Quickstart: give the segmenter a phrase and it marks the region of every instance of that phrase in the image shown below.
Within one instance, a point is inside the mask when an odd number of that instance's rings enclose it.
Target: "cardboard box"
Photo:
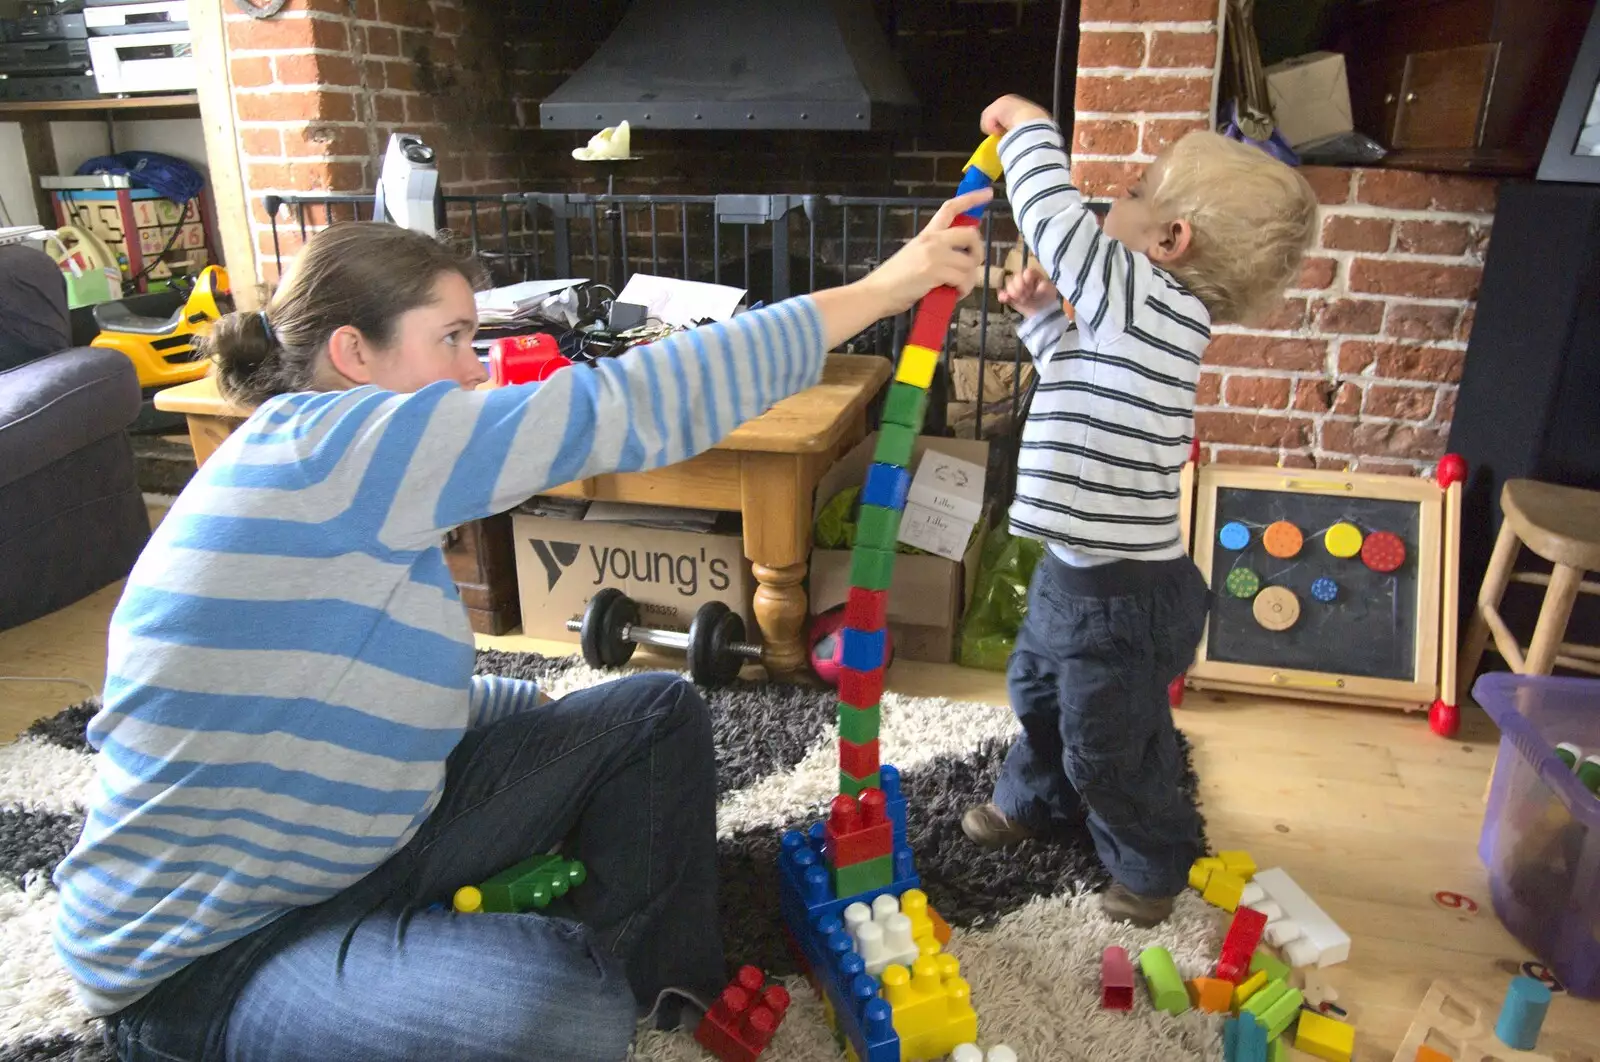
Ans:
[[[581,614],[594,593],[605,587],[617,587],[639,604],[643,623],[661,629],[687,630],[696,610],[709,601],[722,601],[745,619],[747,631],[756,632],[751,609],[753,582],[749,562],[744,558],[742,535],[723,524],[713,533],[666,531],[617,523],[562,519],[514,513],[512,524],[523,633],[535,637],[578,641],[578,633],[566,631],[565,621]]]
[[[936,556],[902,554],[897,557],[888,602],[888,617],[896,658],[929,662],[951,662],[954,658],[954,645],[966,599],[970,597],[977,576],[986,520],[981,519],[962,563]],[[845,602],[849,593],[851,552],[847,550],[813,549],[810,560],[808,596],[813,616]],[[863,482],[878,437],[874,433],[838,460],[819,481],[812,519],[841,490]],[[911,469],[916,470],[925,451],[931,449],[986,467],[989,444],[979,440],[918,437],[913,451]]]
[[[1270,103],[1277,128],[1293,147],[1353,131],[1352,113],[1344,56],[1329,52],[1317,52],[1273,64],[1265,70]]]

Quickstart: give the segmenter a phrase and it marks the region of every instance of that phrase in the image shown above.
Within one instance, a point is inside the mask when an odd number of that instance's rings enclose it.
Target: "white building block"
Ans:
[[[1260,885],[1269,900],[1280,906],[1287,921],[1292,921],[1298,930],[1283,941],[1286,959],[1294,966],[1313,965],[1323,967],[1347,960],[1349,954],[1350,938],[1281,868],[1271,868],[1257,873],[1252,883]],[[1268,933],[1272,932],[1275,924],[1269,924]]]
[[[885,895],[877,897],[871,908],[860,902],[850,904],[844,911],[844,922],[855,943],[855,950],[862,958],[868,973],[875,977],[880,975],[887,966],[894,964],[910,967],[920,955],[920,947],[914,939],[911,919],[899,911],[898,902],[894,896]]]

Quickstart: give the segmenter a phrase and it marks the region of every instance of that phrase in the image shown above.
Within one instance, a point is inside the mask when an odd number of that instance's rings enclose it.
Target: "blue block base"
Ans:
[[[873,463],[869,467],[860,499],[862,504],[875,505],[903,512],[910,483],[910,475],[906,469],[880,463]]]

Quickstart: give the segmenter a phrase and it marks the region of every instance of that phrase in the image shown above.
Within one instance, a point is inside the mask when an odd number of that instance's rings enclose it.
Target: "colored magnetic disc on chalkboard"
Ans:
[[[1254,596],[1260,588],[1260,580],[1257,574],[1251,568],[1236,568],[1229,572],[1225,582],[1226,590],[1233,596],[1243,599],[1248,599]]]
[[[1319,577],[1312,583],[1310,591],[1313,598],[1320,602],[1327,603],[1334,601],[1337,597],[1339,588],[1337,583],[1332,579],[1325,577]]]
[[[1273,523],[1266,528],[1262,537],[1263,546],[1269,554],[1277,558],[1285,559],[1294,557],[1299,553],[1303,544],[1303,535],[1297,526],[1288,521],[1281,520]]]
[[[1264,589],[1255,597],[1252,608],[1255,619],[1264,628],[1271,631],[1286,631],[1297,622],[1300,614],[1300,602],[1290,589],[1280,586],[1271,586]]]
[[[1219,542],[1226,549],[1236,551],[1242,550],[1247,547],[1250,541],[1250,531],[1242,522],[1232,521],[1223,526],[1219,533]]]
[[[1329,528],[1324,537],[1325,548],[1331,555],[1341,558],[1353,557],[1362,550],[1363,538],[1361,531],[1353,524],[1346,522],[1340,522]]]
[[[1406,549],[1404,542],[1394,533],[1379,531],[1367,536],[1361,550],[1362,561],[1372,570],[1382,573],[1390,573],[1401,567],[1405,563]]]

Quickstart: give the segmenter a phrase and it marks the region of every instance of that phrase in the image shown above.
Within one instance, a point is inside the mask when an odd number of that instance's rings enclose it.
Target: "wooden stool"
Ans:
[[[1577,645],[1562,640],[1578,592],[1600,594],[1600,582],[1585,581],[1585,572],[1600,571],[1600,493],[1520,479],[1506,481],[1501,497],[1503,520],[1459,657],[1459,696],[1464,698],[1492,635],[1496,650],[1517,674],[1549,675],[1556,665],[1600,675],[1600,647]],[[1509,583],[1513,581],[1547,587],[1531,643],[1524,650],[1497,611]],[[1519,552],[1524,545],[1555,566],[1551,575],[1512,572]]]

